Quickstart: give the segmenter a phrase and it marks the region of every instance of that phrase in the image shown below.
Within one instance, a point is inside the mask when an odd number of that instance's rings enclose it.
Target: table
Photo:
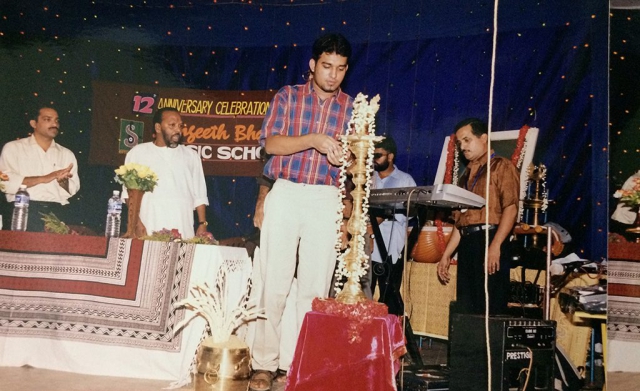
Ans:
[[[406,352],[402,328],[397,316],[374,317],[370,323],[357,323],[337,315],[331,315],[311,310],[305,316],[296,348],[293,363],[290,369],[286,387],[286,391],[324,390],[343,391],[382,391],[395,390],[395,376],[400,368],[399,357]],[[355,333],[359,339],[354,341]]]
[[[607,322],[608,334],[607,371],[640,372],[638,364],[640,360],[640,243],[610,241],[608,253],[609,257],[608,264],[608,295]]]
[[[605,370],[605,388],[606,386],[607,353],[607,314],[596,314],[583,311],[576,311],[573,315],[574,321],[588,321],[601,324],[600,325],[602,340],[603,366]],[[594,381],[594,373],[595,365],[594,361],[595,351],[595,346],[594,339],[596,326],[595,328],[592,324],[593,329],[591,338],[590,361],[591,374],[590,379],[592,384]]]
[[[244,248],[117,239],[22,232],[0,231],[0,366],[27,366],[86,374],[166,380],[183,380],[189,376],[190,367],[205,326],[203,318],[196,318],[181,332],[174,335],[174,326],[184,318],[185,310],[172,308],[176,302],[186,297],[189,287],[206,282],[212,287],[222,264],[231,271],[226,275],[229,308],[236,305],[251,274],[251,262]]]

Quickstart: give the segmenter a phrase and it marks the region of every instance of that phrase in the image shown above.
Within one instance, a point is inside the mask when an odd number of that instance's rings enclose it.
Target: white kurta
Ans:
[[[72,176],[69,180],[69,192],[63,189],[56,180],[46,183],[39,184],[28,188],[31,200],[36,201],[56,202],[64,205],[69,204],[68,198],[76,194],[80,187],[80,181],[78,175],[78,165],[73,152],[53,141],[51,145],[46,152],[38,145],[34,136],[9,142],[5,145],[0,156],[0,171],[8,175],[10,179],[5,183],[6,201],[13,202],[16,194],[25,177],[42,176],[61,169],[67,168],[70,164],[74,164],[71,172]]]
[[[194,236],[194,209],[200,205],[208,205],[206,185],[201,161],[195,151],[182,145],[175,148],[159,147],[151,142],[136,145],[126,154],[125,163],[135,162],[149,167],[158,175],[158,183],[153,192],[148,192],[144,194],[141,206],[140,217],[149,235],[164,228],[169,229],[178,229],[184,239],[188,239]],[[128,198],[127,191],[123,189],[123,199]]]

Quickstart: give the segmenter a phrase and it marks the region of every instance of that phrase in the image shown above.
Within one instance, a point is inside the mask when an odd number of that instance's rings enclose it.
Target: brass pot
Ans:
[[[248,379],[250,375],[250,354],[249,347],[241,340],[237,336],[232,335],[229,340],[223,343],[214,343],[212,337],[208,337],[203,341],[198,349],[196,366],[198,373],[203,374],[205,380],[209,383],[215,382],[219,379],[224,379],[239,380]]]

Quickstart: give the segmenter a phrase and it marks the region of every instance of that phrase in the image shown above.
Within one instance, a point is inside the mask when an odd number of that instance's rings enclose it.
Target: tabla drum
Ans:
[[[411,253],[411,257],[415,262],[426,263],[435,263],[439,262],[442,256],[444,248],[448,242],[452,232],[452,225],[443,223],[443,227],[444,243],[439,243],[440,239],[438,237],[437,226],[423,226],[419,235],[417,241]]]

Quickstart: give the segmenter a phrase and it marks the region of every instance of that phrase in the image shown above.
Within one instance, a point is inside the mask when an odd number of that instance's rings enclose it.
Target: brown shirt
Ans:
[[[518,171],[510,160],[499,156],[494,156],[491,160],[491,182],[489,190],[489,200],[487,204],[489,208],[489,224],[499,224],[504,209],[509,206],[514,204],[518,205],[520,188]],[[486,154],[484,157],[475,162],[470,162],[464,173],[459,180],[459,186],[485,198],[486,184],[487,177],[486,168]],[[485,216],[487,205],[479,210],[470,208],[463,212],[458,210],[454,211],[452,216],[458,228],[471,225],[487,223]]]

